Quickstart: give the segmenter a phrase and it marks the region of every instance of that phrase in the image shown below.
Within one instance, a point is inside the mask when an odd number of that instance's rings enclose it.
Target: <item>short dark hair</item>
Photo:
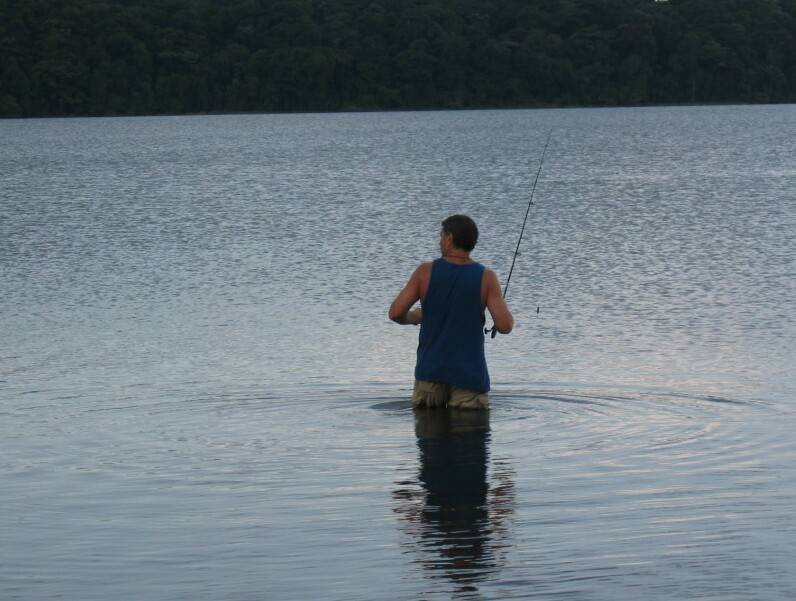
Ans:
[[[442,221],[442,227],[444,231],[452,235],[453,243],[457,248],[464,250],[468,252],[474,248],[477,242],[479,233],[477,226],[473,220],[468,216],[459,214],[455,214],[448,217]]]

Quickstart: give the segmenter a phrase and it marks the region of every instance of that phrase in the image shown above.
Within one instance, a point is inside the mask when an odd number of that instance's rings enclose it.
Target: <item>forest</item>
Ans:
[[[796,101],[796,0],[94,0],[0,0],[0,117],[166,114],[262,111],[316,111],[492,107],[607,106],[685,103],[759,103]]]

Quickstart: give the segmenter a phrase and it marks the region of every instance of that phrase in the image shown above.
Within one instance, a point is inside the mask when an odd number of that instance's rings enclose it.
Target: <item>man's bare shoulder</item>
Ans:
[[[487,281],[491,282],[499,280],[498,279],[496,274],[493,269],[487,268],[485,267],[483,274],[483,281]]]
[[[418,278],[422,281],[427,281],[429,280],[432,269],[433,262],[423,262],[417,266],[414,272],[413,277]]]
[[[485,268],[482,277],[482,289],[483,299],[486,300],[486,298],[494,293],[499,293],[501,289],[500,283],[495,272],[489,268]]]
[[[432,270],[433,262],[424,262],[417,267],[413,275],[419,286],[419,292],[421,300],[424,300],[430,283]]]

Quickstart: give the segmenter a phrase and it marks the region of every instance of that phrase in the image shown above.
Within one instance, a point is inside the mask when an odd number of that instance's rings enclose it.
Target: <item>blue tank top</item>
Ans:
[[[484,313],[481,301],[481,285],[484,266],[478,263],[462,265],[450,263],[441,258],[433,262],[428,290],[422,304],[422,320],[420,329],[415,379],[443,383],[463,388],[485,392],[491,388],[484,352]]]

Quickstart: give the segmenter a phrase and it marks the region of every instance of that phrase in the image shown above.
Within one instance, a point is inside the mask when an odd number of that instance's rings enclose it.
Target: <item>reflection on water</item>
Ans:
[[[489,476],[490,452],[489,412],[424,409],[415,411],[415,429],[419,454],[419,468],[416,480],[400,481],[393,495],[397,502],[396,511],[405,523],[405,531],[410,535],[404,545],[416,554],[417,562],[434,575],[453,581],[456,593],[470,595],[478,592],[477,584],[501,567],[509,544],[508,518],[512,515],[514,502],[514,485],[508,465],[497,461],[493,462],[491,484]]]

